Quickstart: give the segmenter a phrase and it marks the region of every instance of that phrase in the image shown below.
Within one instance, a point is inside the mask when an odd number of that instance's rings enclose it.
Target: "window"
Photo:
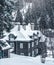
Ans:
[[[32,47],[34,47],[34,42],[32,42]]]
[[[28,48],[30,48],[30,43],[28,43]]]
[[[34,51],[32,51],[32,56],[34,56]]]
[[[28,53],[28,56],[30,56],[30,53]]]
[[[10,41],[13,41],[15,36],[12,34],[10,34],[9,37]]]
[[[35,53],[38,54],[38,49],[35,49]]]
[[[10,43],[11,47],[14,47],[14,43]]]
[[[14,51],[14,43],[12,43],[14,42],[10,43],[10,45]]]
[[[38,39],[36,42],[36,45],[38,45]]]
[[[23,49],[23,43],[20,43],[20,48]]]
[[[15,40],[13,39],[15,38],[10,38],[11,41]]]

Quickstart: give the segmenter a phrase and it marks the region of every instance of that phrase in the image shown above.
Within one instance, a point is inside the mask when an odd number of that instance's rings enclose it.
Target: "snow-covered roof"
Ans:
[[[18,31],[18,32],[17,36],[16,41],[30,41],[33,40],[28,37],[30,36],[28,36],[23,32]]]
[[[33,36],[34,32],[37,36],[37,31],[39,33],[38,36],[39,37],[41,37],[40,42],[44,42],[46,38],[46,36],[42,34],[42,32],[38,30],[32,30],[31,27],[30,23],[26,26],[26,30],[25,33],[30,36]]]
[[[26,27],[25,33],[30,36],[33,36],[33,33],[37,34],[37,32],[39,32],[39,36],[38,34],[39,38],[41,36],[41,32],[38,30],[31,30],[31,24],[29,23]]]
[[[0,46],[2,47],[2,50],[10,49],[12,47],[5,41],[0,39],[1,43],[3,43],[4,46]]]
[[[9,32],[11,33],[5,33],[6,35],[7,36],[2,39],[4,40],[8,40],[8,35],[12,34],[18,37],[16,39],[15,41],[31,41],[33,39],[29,38],[29,36],[33,36],[33,33],[37,34],[37,32],[39,32],[38,37],[41,37],[40,42],[42,41],[43,42],[45,40],[46,36],[42,34],[39,30],[31,30],[31,25],[29,23],[26,27],[26,30],[23,29],[22,25],[20,25],[20,31],[18,31],[18,25],[13,26],[15,27]]]
[[[4,36],[6,37],[1,38],[0,40],[7,41],[5,40],[9,40],[9,35],[12,34],[16,36],[16,34],[11,32],[9,33],[8,33]]]
[[[2,50],[10,49],[12,47],[6,42],[5,44],[8,46],[2,47]]]
[[[10,32],[10,34],[14,34],[16,37],[18,33],[18,25],[16,25]]]
[[[42,35],[40,41],[38,42],[45,42],[46,38],[45,35]]]
[[[18,37],[14,40],[17,41],[31,41],[33,39],[29,38],[29,37],[25,32],[23,28],[22,27],[21,25],[21,29],[22,30],[18,31],[18,25],[17,25],[9,32],[11,33],[7,33],[7,36],[2,39],[7,40],[8,40],[8,36],[11,34],[15,35],[16,36]]]
[[[54,59],[52,58],[46,58],[45,64],[41,63],[41,59],[40,56],[34,57],[21,56],[17,55],[12,55],[15,57],[5,59],[1,59],[0,61],[0,65],[13,65],[11,64],[16,65],[54,65]]]

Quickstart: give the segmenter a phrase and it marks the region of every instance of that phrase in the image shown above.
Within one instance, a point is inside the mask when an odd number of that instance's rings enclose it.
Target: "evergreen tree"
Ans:
[[[18,2],[18,6],[17,15],[15,21],[16,22],[20,22],[22,25],[23,20],[22,15],[20,11],[20,10],[19,6],[20,8],[19,4],[19,0]]]
[[[4,13],[4,20],[5,22],[3,23],[7,23],[3,26],[6,27],[7,31],[9,29],[10,31],[12,24],[11,23],[13,20],[12,14],[11,16],[13,9],[14,11],[14,2],[10,0],[5,0],[5,4]]]
[[[10,23],[13,21],[12,12],[14,9],[14,2],[10,0],[5,0],[4,13],[4,27],[7,31],[11,31],[9,30],[11,29],[13,25]]]
[[[45,16],[42,15],[41,17],[40,24],[40,29],[47,29],[48,27],[46,21]]]
[[[34,8],[36,9],[32,9],[32,18],[35,25],[35,29],[38,29],[38,23],[40,22],[36,21],[39,19],[41,12],[40,8]]]
[[[11,15],[14,8],[14,2],[10,0],[0,0],[0,38],[3,34],[3,30],[5,30],[5,29],[9,31],[10,31],[10,30],[12,26],[11,22],[13,21],[12,15]]]
[[[2,37],[3,33],[3,15],[4,17],[3,13],[4,14],[3,10],[4,6],[4,0],[0,0],[0,39]]]
[[[46,8],[47,14],[49,15],[50,19],[49,24],[49,28],[54,29],[54,13],[53,15],[54,11],[54,7],[53,3],[54,5],[54,0],[45,0]]]
[[[31,23],[32,23],[32,13],[30,7],[29,8],[25,16],[25,20],[24,20],[26,24]]]

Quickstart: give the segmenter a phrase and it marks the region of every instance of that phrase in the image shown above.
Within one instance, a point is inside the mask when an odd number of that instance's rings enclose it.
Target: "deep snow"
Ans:
[[[54,59],[50,58],[46,58],[46,60],[44,64],[40,62],[42,61],[41,60],[40,56],[34,57],[21,56],[13,54],[11,54],[11,58],[3,59],[0,60],[0,65],[13,65],[11,64],[16,65],[38,65],[36,64],[41,65],[54,65]]]

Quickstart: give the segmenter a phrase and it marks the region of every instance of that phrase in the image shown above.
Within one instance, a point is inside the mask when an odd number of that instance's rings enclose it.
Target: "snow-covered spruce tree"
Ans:
[[[35,0],[31,3],[33,3],[32,10],[32,17],[33,21],[35,24],[35,28],[33,29],[38,29],[38,22],[37,21],[40,16],[41,10],[41,6],[39,2],[39,1],[42,2],[39,0]]]
[[[35,30],[38,29],[38,21],[37,20],[39,19],[41,11],[40,8],[34,8],[36,9],[32,9],[32,19],[34,20],[32,20],[34,23],[35,27],[34,28]]]
[[[8,33],[12,27],[13,26],[11,22],[13,22],[12,12],[15,8],[14,3],[14,1],[9,0],[5,0],[4,11],[4,27],[7,31]]]
[[[46,9],[47,6],[46,5],[45,0],[40,0],[42,1],[38,0],[34,0],[34,1],[33,5],[34,3],[33,10],[33,14],[35,15],[33,15],[35,22],[35,29],[36,27],[38,22],[37,21],[38,18],[41,17],[41,20],[39,22],[40,29],[44,29],[48,28],[46,20],[47,18],[47,14],[48,16]]]
[[[12,12],[14,9],[14,1],[8,0],[0,0],[0,6],[1,4],[0,9],[1,7],[0,12],[1,15],[0,20],[3,26],[2,25],[3,29],[6,29],[7,31],[11,31],[9,30],[13,27],[12,26],[11,22],[13,21]],[[1,18],[2,18],[2,19],[1,20]],[[1,27],[1,29],[2,29],[2,28]]]
[[[23,20],[22,15],[19,9],[17,11],[17,15],[15,21],[17,24],[19,21],[22,25]]]
[[[45,15],[42,15],[40,21],[40,30],[43,29],[43,30],[48,28],[45,17]]]
[[[49,24],[49,28],[54,29],[54,0],[45,0],[46,4],[45,2],[46,6],[46,10],[48,15],[49,15],[50,19]]]
[[[3,26],[4,14],[3,9],[4,11],[4,0],[0,0],[0,39],[3,35],[4,26],[3,28]]]
[[[32,23],[33,19],[32,21],[32,16],[31,9],[29,7],[28,10],[25,16],[24,22],[27,24],[30,23]]]
[[[20,22],[22,25],[23,21],[22,14],[21,15],[20,9],[19,0],[18,2],[17,11],[17,15],[15,21],[16,23]]]
[[[37,8],[37,10],[33,8],[32,9],[29,7],[27,12],[25,16],[25,21],[27,24],[30,23],[35,23],[35,28],[33,29],[37,29],[38,28],[37,24],[37,20],[40,16],[39,17],[40,13],[40,12]]]
[[[10,30],[12,26],[11,22],[13,21],[12,15],[11,15],[14,8],[14,2],[10,0],[0,0],[0,37],[3,37],[3,30],[5,30],[10,31]]]

